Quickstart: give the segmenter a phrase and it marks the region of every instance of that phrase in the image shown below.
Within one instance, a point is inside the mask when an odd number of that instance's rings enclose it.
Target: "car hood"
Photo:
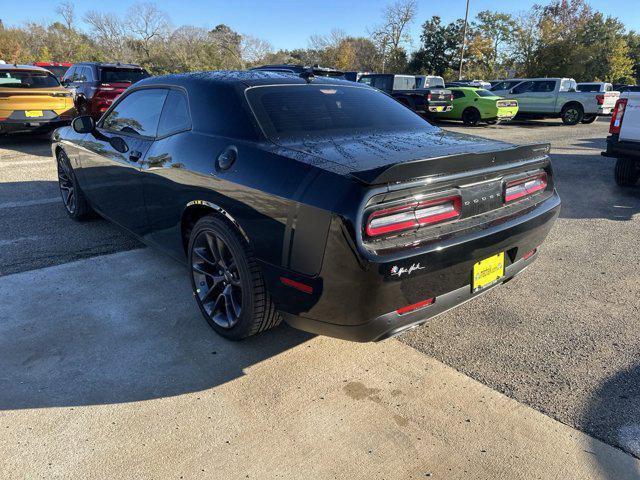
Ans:
[[[276,153],[296,159],[333,172],[352,176],[367,184],[401,181],[416,177],[442,173],[452,173],[456,170],[478,168],[478,163],[490,165],[497,160],[486,157],[493,152],[512,152],[519,148],[511,144],[463,134],[448,132],[438,129],[431,131],[415,131],[363,134],[339,137],[306,139],[281,143],[275,147]],[[456,159],[455,165],[448,165],[449,158]],[[390,175],[389,170],[393,170],[394,174]]]

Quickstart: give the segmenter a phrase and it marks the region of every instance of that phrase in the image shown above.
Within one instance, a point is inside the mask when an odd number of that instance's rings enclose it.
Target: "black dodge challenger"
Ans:
[[[84,116],[56,132],[53,153],[57,162],[62,199],[70,217],[81,221],[96,212],[188,265],[195,299],[207,321],[220,335],[238,340],[274,326],[283,319],[299,329],[359,341],[379,340],[397,334],[511,279],[536,259],[536,253],[558,215],[560,204],[554,185],[548,145],[520,146],[442,131],[389,97],[371,88],[338,79],[259,71],[179,74],[145,79],[126,91],[97,122]]]

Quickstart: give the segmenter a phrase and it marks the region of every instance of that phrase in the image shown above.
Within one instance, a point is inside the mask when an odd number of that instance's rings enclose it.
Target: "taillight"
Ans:
[[[619,99],[616,103],[612,116],[609,133],[612,134],[619,134],[620,132],[622,123],[628,100],[627,98],[622,98],[624,99]]]
[[[605,96],[604,94],[600,94],[596,95],[596,100],[598,105],[602,105],[604,104]]]
[[[396,310],[397,315],[403,315],[425,307],[433,304],[435,299],[431,298],[411,305],[406,306]]]
[[[532,176],[521,179],[508,182],[505,189],[505,204],[533,194],[539,191],[546,189],[547,185],[547,174],[544,172]]]
[[[431,101],[432,99],[432,95],[433,94],[429,93],[427,95],[427,101]]]
[[[450,101],[451,101],[453,102],[455,97],[454,96],[452,93],[450,96]]]
[[[378,236],[402,231],[419,227],[423,225],[431,225],[454,219],[460,216],[461,208],[461,197],[456,195],[442,198],[386,208],[375,211],[369,216],[366,227],[366,232],[369,237]]]

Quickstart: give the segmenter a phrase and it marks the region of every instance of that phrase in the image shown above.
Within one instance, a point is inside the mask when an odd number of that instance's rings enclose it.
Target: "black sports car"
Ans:
[[[548,145],[519,146],[446,132],[430,124],[388,96],[369,87],[337,79],[256,71],[193,73],[147,78],[126,91],[96,123],[89,117],[76,117],[72,126],[59,129],[52,149],[58,164],[60,190],[69,216],[80,221],[95,212],[131,231],[136,236],[189,265],[195,298],[205,318],[220,335],[238,340],[274,326],[282,319],[303,330],[359,341],[379,340],[397,334],[512,278],[530,264],[558,214],[561,202],[554,188]]]

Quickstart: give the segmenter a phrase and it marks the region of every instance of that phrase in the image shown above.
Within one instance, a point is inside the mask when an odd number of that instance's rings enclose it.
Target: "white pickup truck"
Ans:
[[[610,127],[610,135],[607,139],[607,149],[602,155],[608,157],[616,158],[615,179],[619,186],[631,186],[636,184],[640,178],[640,92],[624,92],[616,104],[612,117]]]
[[[565,125],[575,125],[579,123],[593,123],[599,115],[610,115],[619,96],[619,92],[578,92],[576,80],[569,78],[533,78],[531,79],[520,79],[519,83],[506,90],[492,89],[495,94],[505,98],[517,100],[519,105],[518,117],[539,118],[561,118]]]

